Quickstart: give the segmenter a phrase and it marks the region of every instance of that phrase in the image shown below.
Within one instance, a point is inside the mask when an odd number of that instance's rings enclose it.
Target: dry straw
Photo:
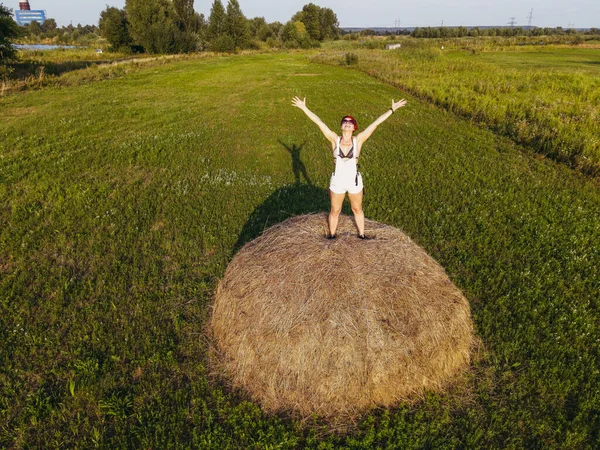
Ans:
[[[426,390],[440,390],[458,373],[468,366],[473,338],[469,304],[438,264],[398,229],[368,220],[365,229],[375,239],[364,241],[357,238],[354,224],[350,218],[341,215],[337,240],[326,240],[326,216],[321,214],[294,217],[268,229],[260,237],[245,245],[233,259],[217,289],[210,325],[211,337],[214,343],[213,364],[236,388],[242,388],[268,412],[290,412],[301,418],[316,416],[339,422],[351,419],[375,406],[390,406],[402,401],[412,401]]]

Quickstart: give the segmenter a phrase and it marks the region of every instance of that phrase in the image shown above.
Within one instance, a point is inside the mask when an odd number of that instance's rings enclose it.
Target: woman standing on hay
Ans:
[[[328,239],[335,239],[339,217],[345,196],[347,192],[354,216],[359,238],[366,239],[364,232],[364,214],[362,209],[363,187],[362,178],[358,168],[358,160],[362,146],[380,124],[390,117],[397,109],[407,105],[404,99],[397,102],[392,101],[392,106],[363,131],[353,137],[353,133],[358,129],[357,121],[351,116],[344,116],[341,121],[341,136],[330,130],[321,119],[306,107],[306,97],[302,100],[297,96],[292,99],[292,105],[301,109],[319,128],[325,137],[330,141],[335,161],[335,169],[330,181],[330,195],[331,207],[328,222],[329,230]]]

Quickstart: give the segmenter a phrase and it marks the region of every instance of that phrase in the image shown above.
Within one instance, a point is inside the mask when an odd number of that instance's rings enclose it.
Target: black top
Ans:
[[[338,143],[338,147],[339,151],[338,156],[342,158],[343,159],[349,159],[354,157],[353,150],[355,149],[354,148],[353,144],[349,151],[345,154],[342,152],[341,147],[341,139]],[[352,143],[354,141],[353,139]]]

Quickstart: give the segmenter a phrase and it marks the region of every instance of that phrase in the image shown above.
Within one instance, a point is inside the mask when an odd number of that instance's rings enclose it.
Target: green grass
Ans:
[[[166,55],[160,56],[140,55],[106,52],[99,54],[92,48],[78,48],[76,49],[37,50],[25,50],[19,51],[19,60],[3,67],[0,73],[0,96],[20,91],[40,89],[49,86],[67,86],[116,77],[135,70],[141,66],[154,66],[164,64],[173,59],[194,59],[214,56],[208,53],[201,53],[193,55]]]
[[[275,54],[179,61],[80,86],[19,93],[0,100],[0,447],[17,448],[465,448],[597,448],[600,444],[599,296],[600,290],[600,190],[597,181],[531,153],[506,140],[357,71],[309,63],[303,54]],[[410,103],[382,125],[364,147],[362,166],[366,186],[365,211],[368,218],[400,227],[439,261],[470,300],[476,331],[484,346],[462,388],[444,395],[428,395],[416,405],[374,412],[364,417],[348,435],[328,435],[323,428],[305,428],[289,418],[266,416],[241,393],[233,393],[210,377],[203,330],[213,291],[235,251],[267,226],[296,214],[328,210],[327,187],[332,159],[320,131],[290,102],[293,95],[306,96],[309,107],[334,128],[342,115],[352,114],[363,127],[388,108],[391,98],[407,97]],[[296,178],[287,148],[298,147],[311,184],[300,174]]]
[[[532,70],[537,70],[543,72],[565,73],[570,74],[577,73],[596,77],[600,76],[600,49],[578,48],[554,48],[550,49],[538,49],[535,51],[521,49],[521,51],[503,52],[484,52],[478,55],[478,60],[487,62],[503,68],[512,69],[516,69],[525,72]]]
[[[492,52],[480,51],[486,47],[477,41],[457,40],[434,44],[404,39],[402,49],[393,51],[354,49],[360,61],[354,67],[388,83],[395,85],[456,114],[469,119],[532,149],[541,154],[593,175],[600,175],[600,129],[598,118],[600,99],[600,49],[596,48],[530,47],[514,47]],[[340,49],[323,52],[315,57],[316,61],[337,65],[344,61],[344,54]],[[466,47],[469,51],[456,49]]]

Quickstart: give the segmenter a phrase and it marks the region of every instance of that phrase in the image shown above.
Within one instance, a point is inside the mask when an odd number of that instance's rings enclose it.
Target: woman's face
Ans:
[[[344,131],[350,131],[354,132],[354,125],[353,121],[348,119],[344,119],[341,124],[341,130]]]

